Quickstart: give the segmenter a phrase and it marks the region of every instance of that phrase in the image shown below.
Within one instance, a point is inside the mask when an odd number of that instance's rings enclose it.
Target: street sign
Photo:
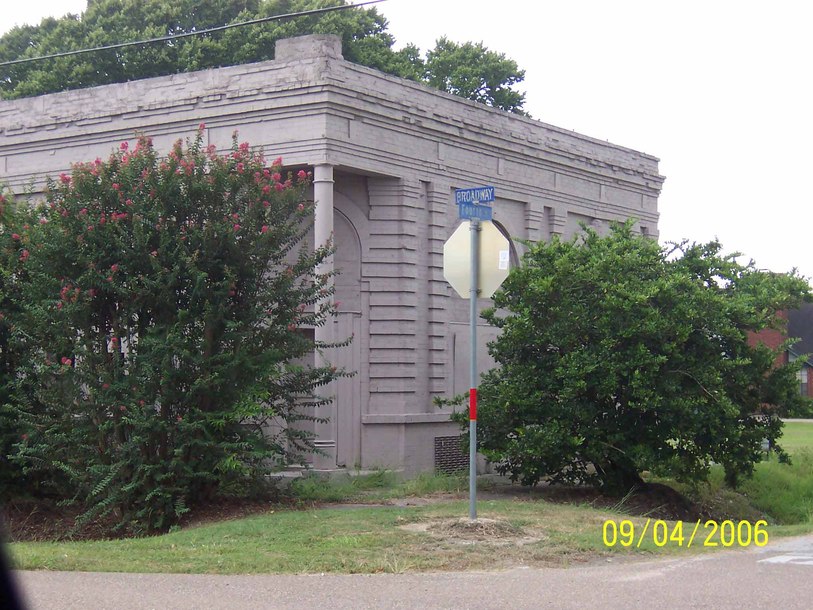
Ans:
[[[490,222],[480,222],[480,242],[478,250],[478,278],[479,298],[490,298],[508,276],[509,268],[510,245],[505,236]],[[463,222],[444,244],[443,270],[444,277],[461,297],[469,299],[471,287],[471,257],[470,222]]]
[[[485,221],[492,221],[492,208],[490,205],[472,204],[464,203],[458,205],[459,213],[459,218],[462,220],[471,220],[475,219]]]
[[[492,186],[483,186],[465,189],[455,189],[455,200],[456,204],[478,204],[494,202],[495,198],[495,188]]]
[[[459,209],[459,218],[465,220],[483,220],[488,221],[492,220],[492,208],[489,204],[495,202],[495,188],[492,186],[481,186],[472,188],[455,190],[455,201]]]

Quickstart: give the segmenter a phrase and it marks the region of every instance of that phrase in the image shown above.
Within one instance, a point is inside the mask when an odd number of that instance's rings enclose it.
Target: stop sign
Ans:
[[[508,240],[491,222],[483,221],[480,223],[479,240],[479,269],[478,280],[479,298],[490,298],[508,276],[510,246]],[[471,286],[471,248],[470,221],[464,221],[444,244],[443,269],[444,277],[460,296],[469,299]]]

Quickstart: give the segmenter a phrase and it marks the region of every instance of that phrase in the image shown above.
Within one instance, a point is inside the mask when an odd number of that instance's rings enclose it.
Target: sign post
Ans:
[[[470,431],[469,448],[469,489],[470,495],[469,514],[470,520],[476,520],[476,491],[477,387],[478,383],[477,360],[477,297],[489,298],[508,275],[510,246],[507,240],[491,222],[492,210],[491,205],[483,205],[494,201],[494,187],[488,186],[455,190],[455,200],[458,205],[460,218],[469,222],[460,225],[444,245],[444,276],[460,296],[470,300],[470,375],[469,420]]]
[[[470,384],[469,407],[469,426],[470,430],[469,449],[469,491],[470,495],[469,510],[469,517],[472,521],[477,518],[476,507],[476,476],[477,472],[476,455],[477,421],[477,335],[476,331],[477,303],[479,272],[479,243],[480,221],[473,218],[470,222],[471,248],[471,257],[470,261],[471,271],[470,306]]]

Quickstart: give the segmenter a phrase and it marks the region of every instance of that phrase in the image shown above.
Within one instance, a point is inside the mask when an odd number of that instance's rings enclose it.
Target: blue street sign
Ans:
[[[466,203],[471,204],[478,204],[494,202],[495,198],[495,189],[492,185],[472,188],[455,190],[455,201],[458,205]]]
[[[490,205],[468,204],[464,203],[458,205],[460,219],[467,219],[469,220],[474,219],[486,221],[492,221],[492,208]]]
[[[492,186],[483,186],[472,188],[455,190],[455,200],[459,209],[459,218],[462,219],[492,220],[492,208],[489,204],[495,201],[495,188]]]

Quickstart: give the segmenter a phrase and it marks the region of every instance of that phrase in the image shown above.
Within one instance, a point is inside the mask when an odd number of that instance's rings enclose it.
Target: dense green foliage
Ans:
[[[271,163],[243,142],[224,157],[202,144],[202,132],[185,148],[178,142],[165,160],[158,157],[149,140],[141,137],[131,150],[127,142],[107,160],[81,164],[49,185],[44,202],[3,232],[4,256],[15,263],[9,272],[19,292],[18,312],[3,312],[18,357],[14,400],[17,431],[11,458],[29,475],[46,479],[54,496],[75,502],[85,510],[83,519],[113,514],[120,526],[137,533],[165,529],[193,504],[224,491],[254,485],[266,471],[312,450],[312,437],[297,422],[313,418],[327,398],[318,396],[318,389],[344,372],[303,364],[317,346],[299,327],[323,325],[335,310],[326,298],[332,291],[328,277],[315,271],[330,252],[328,245],[313,249],[304,241],[313,209],[303,199],[309,175],[282,176],[279,159]]]
[[[795,365],[774,366],[776,353],[763,345],[749,346],[748,333],[780,323],[776,311],[798,306],[811,289],[800,276],[759,271],[722,254],[720,244],[684,245],[668,252],[653,240],[634,234],[629,223],[602,237],[588,229],[579,240],[534,244],[494,298],[495,308],[484,312],[483,317],[503,331],[489,349],[500,366],[485,375],[480,391],[478,448],[502,471],[528,485],[547,477],[554,481],[593,483],[608,489],[625,490],[642,482],[638,474],[647,469],[673,476],[682,481],[703,481],[712,462],[723,465],[729,485],[752,473],[764,438],[784,457],[776,442],[782,432],[774,404],[789,407],[800,401]]]
[[[435,48],[427,53],[424,72],[424,80],[431,86],[468,99],[520,113],[525,95],[511,88],[524,79],[524,71],[519,69],[516,63],[503,55],[490,51],[480,43],[457,44],[444,37],[438,40]]]
[[[374,8],[343,10],[229,29],[221,32],[163,42],[20,64],[0,68],[0,96],[14,98],[183,72],[273,59],[277,39],[312,33],[336,34],[342,36],[344,57],[350,61],[413,80],[502,109],[520,113],[524,95],[510,88],[525,77],[514,62],[477,44],[458,45],[442,38],[424,60],[414,44],[397,51],[393,49],[395,40],[387,30],[387,21]],[[347,4],[344,0],[90,0],[87,9],[81,16],[44,19],[39,26],[15,27],[0,38],[0,62],[197,31],[260,18]]]
[[[19,312],[19,304],[18,284],[14,272],[19,254],[14,246],[9,227],[18,224],[15,220],[16,213],[11,195],[7,195],[0,190],[0,255],[0,490],[8,494],[23,492],[27,486],[20,468],[10,463],[8,456],[12,451],[14,444],[20,440],[17,415],[10,406],[14,391],[14,381],[20,358],[20,352],[12,342],[11,328],[8,317]]]

